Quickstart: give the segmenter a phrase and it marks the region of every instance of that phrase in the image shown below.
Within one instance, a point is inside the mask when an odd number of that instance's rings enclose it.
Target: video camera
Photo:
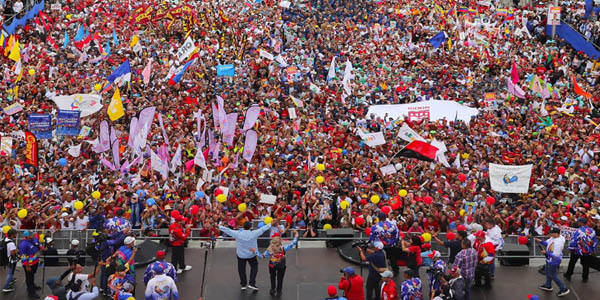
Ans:
[[[369,241],[367,240],[357,240],[352,243],[352,248],[359,247],[364,248],[368,247],[369,243]]]
[[[102,243],[103,243],[108,240],[108,234],[104,232],[99,232],[99,234],[87,245],[85,250],[86,254],[90,256],[94,262],[102,261],[101,260],[101,256],[102,252],[101,249]]]

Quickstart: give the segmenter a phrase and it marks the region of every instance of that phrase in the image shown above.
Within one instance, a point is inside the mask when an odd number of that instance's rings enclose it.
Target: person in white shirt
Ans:
[[[496,252],[502,249],[503,245],[504,245],[504,241],[502,237],[502,231],[498,225],[496,225],[494,219],[487,219],[484,224],[487,230],[486,233],[486,240],[488,240],[494,245]],[[493,278],[495,277],[495,263],[490,264],[490,277]]]
[[[74,223],[75,230],[86,230],[88,227],[89,221],[89,217],[86,215],[85,214],[83,210],[79,210],[81,211],[78,211],[77,216]]]
[[[67,282],[71,283],[71,282],[75,283],[79,281],[81,281],[81,291],[86,292],[90,292],[90,280],[94,278],[95,278],[96,273],[99,268],[95,268],[95,269],[94,273],[88,274],[82,274],[83,268],[80,264],[76,264],[72,267],[72,271],[67,277]],[[72,277],[75,276],[75,278]]]
[[[178,300],[179,298],[177,286],[172,278],[164,274],[164,270],[161,266],[156,266],[153,269],[155,276],[148,281],[145,292],[145,300]]]
[[[71,299],[86,300],[91,300],[96,298],[99,294],[99,290],[95,283],[95,279],[93,276],[89,281],[92,286],[92,292],[88,292],[84,289],[82,280],[76,280],[71,286],[71,290],[67,294],[67,299]]]
[[[550,232],[550,238],[545,241],[536,238],[535,241],[539,242],[545,248],[541,251],[546,257],[546,265],[545,269],[546,279],[545,283],[538,288],[547,291],[552,291],[552,281],[554,281],[558,286],[560,290],[557,294],[559,298],[569,293],[570,291],[558,277],[557,274],[559,268],[562,260],[562,255],[565,243],[565,238],[560,235],[560,229],[555,227]]]
[[[3,289],[4,294],[14,291],[15,289],[14,283],[16,282],[16,278],[14,278],[14,274],[17,262],[19,260],[17,255],[18,251],[16,246],[15,241],[17,237],[17,230],[11,228],[6,234],[4,240],[5,241],[8,260],[5,283]]]

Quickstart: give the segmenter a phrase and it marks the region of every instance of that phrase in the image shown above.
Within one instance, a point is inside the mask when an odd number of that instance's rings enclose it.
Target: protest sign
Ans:
[[[265,194],[261,194],[259,203],[270,205],[274,205],[276,202],[276,196],[274,195]]]
[[[31,114],[28,118],[28,129],[34,134],[36,138],[41,139],[48,139],[52,138],[52,126],[51,122],[52,118],[50,114]]]
[[[385,140],[384,136],[382,132],[372,133],[364,133],[360,131],[359,130],[359,135],[362,139],[364,143],[370,147],[375,147],[379,145],[385,144]]]
[[[557,6],[551,6],[548,8],[548,12],[547,25],[560,25],[560,19],[561,11],[561,7]]]
[[[501,165],[490,163],[489,166],[489,174],[491,189],[497,192],[508,193],[528,193],[529,185],[533,165],[519,165],[517,166]]]
[[[80,111],[63,110],[59,110],[57,114],[57,121],[56,136],[77,136],[79,132],[80,115]]]
[[[397,171],[394,165],[390,164],[380,168],[380,170],[384,176],[387,175],[389,175],[397,173]]]
[[[18,103],[14,103],[4,108],[4,113],[10,116],[22,111],[23,109],[22,105],[21,105]]]
[[[37,140],[35,136],[32,132],[26,131],[25,134],[26,149],[25,150],[25,164],[31,165],[37,167],[38,163],[38,149]]]

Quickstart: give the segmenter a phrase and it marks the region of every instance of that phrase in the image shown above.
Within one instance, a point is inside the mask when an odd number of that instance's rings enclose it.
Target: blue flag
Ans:
[[[186,63],[175,75],[174,73],[170,79],[169,84],[169,85],[173,85],[179,83],[182,77],[185,72],[197,59],[195,58]]]
[[[435,48],[437,48],[448,39],[443,31],[437,34],[429,40],[429,43]]]
[[[235,76],[235,68],[233,64],[227,64],[225,65],[217,65],[217,77],[231,77]]]
[[[107,77],[107,81],[110,83],[104,88],[103,92],[107,90],[111,87],[113,83],[117,85],[118,86],[122,84],[120,83],[126,82],[130,82],[131,78],[131,73],[129,60],[127,60],[121,64],[118,68],[114,70],[112,74]]]
[[[85,32],[83,26],[80,25],[77,32],[75,37],[74,38],[75,41],[79,41],[84,39],[86,35],[85,36]]]
[[[110,42],[108,41],[107,40],[105,49],[106,55],[107,57],[111,55]]]
[[[113,45],[118,46],[119,44],[119,43],[114,27],[113,30],[113,34],[112,32],[113,41]]]
[[[62,48],[64,49],[70,42],[69,36],[67,32],[65,30],[64,36],[64,40]]]

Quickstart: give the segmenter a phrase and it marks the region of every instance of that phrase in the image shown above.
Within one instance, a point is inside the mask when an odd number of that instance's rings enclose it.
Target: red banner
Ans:
[[[25,164],[33,165],[33,166],[37,167],[38,165],[38,157],[37,140],[34,134],[26,130],[25,134],[26,148],[25,153],[25,157],[26,159]]]

